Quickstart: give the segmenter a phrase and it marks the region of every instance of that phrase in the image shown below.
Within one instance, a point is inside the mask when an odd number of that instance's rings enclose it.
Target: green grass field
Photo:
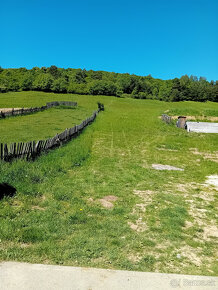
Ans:
[[[218,116],[218,103],[197,103],[191,102],[171,103],[149,100],[121,99],[115,97],[66,95],[34,92],[0,94],[0,107],[24,107],[44,105],[47,101],[62,100],[70,100],[78,102],[79,107],[75,109],[54,109],[28,116],[8,118],[0,121],[0,142],[20,141],[42,139],[70,126],[71,120],[73,125],[88,116],[96,109],[98,100],[105,104],[105,111],[100,113],[93,124],[87,127],[81,135],[66,145],[41,156],[34,162],[16,161],[11,164],[0,162],[0,182],[8,182],[17,188],[17,195],[13,198],[6,198],[0,201],[0,259],[40,263],[160,272],[211,275],[218,275],[217,237],[218,233],[217,214],[217,189],[204,184],[208,175],[218,174],[218,138],[217,134],[205,134],[189,133],[172,125],[167,125],[158,117],[165,111],[183,113],[187,110],[200,114],[207,111],[209,115]],[[180,167],[185,171],[158,171],[151,168],[154,163]],[[19,125],[24,129],[19,132]],[[37,130],[33,131],[37,124]]]

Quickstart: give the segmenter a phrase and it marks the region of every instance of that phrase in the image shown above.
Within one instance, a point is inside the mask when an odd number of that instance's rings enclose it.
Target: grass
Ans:
[[[216,253],[217,239],[209,233],[210,228],[217,229],[217,197],[215,189],[203,185],[208,175],[217,174],[217,163],[208,157],[217,155],[217,144],[218,138],[216,134],[206,134],[188,133],[171,125],[167,125],[158,118],[165,110],[184,110],[188,107],[199,111],[206,110],[218,110],[218,104],[186,102],[178,103],[168,103],[150,100],[121,99],[112,97],[47,94],[35,92],[0,94],[0,107],[38,106],[53,100],[70,100],[78,102],[79,108],[74,110],[59,109],[64,122],[70,122],[69,112],[73,122],[80,112],[87,116],[96,108],[97,100],[105,104],[105,111],[100,113],[94,123],[86,129],[78,138],[73,140],[66,145],[38,158],[34,163],[19,160],[12,163],[0,163],[0,182],[8,182],[17,188],[17,194],[13,199],[6,198],[0,201],[0,259],[42,263],[98,267],[130,270],[209,275],[218,275],[218,270]],[[51,124],[47,125],[46,111],[35,115],[39,119],[44,119],[44,126],[50,130],[33,132],[32,139],[52,133],[53,128],[61,126],[60,119],[53,118]],[[184,172],[170,171],[157,171],[151,168],[153,163],[167,164],[183,168]],[[105,208],[100,201],[110,195],[117,197],[113,208]],[[4,123],[5,127],[9,126],[12,119],[28,123],[32,115],[0,121],[0,125]],[[6,130],[0,136],[6,140],[14,140]],[[192,148],[196,148],[198,155],[194,154]],[[13,137],[19,139],[19,133]],[[29,135],[28,125],[25,129]]]
[[[23,142],[27,142],[29,141],[47,139],[52,137],[59,133],[63,132],[66,128],[70,128],[81,123],[85,119],[92,114],[83,108],[79,107],[80,108],[73,108],[69,109],[61,108],[52,108],[42,112],[38,112],[34,114],[22,116],[12,117],[1,120],[0,135],[1,136],[0,141],[2,143],[11,143],[15,141]]]
[[[218,109],[211,103],[207,103],[206,106],[203,106],[203,105],[199,103],[185,102],[187,105],[188,106],[183,106],[185,105],[181,102],[182,103],[178,103],[177,107],[172,108],[166,113],[169,114],[171,116],[188,116],[188,120],[192,120],[200,121],[204,120],[205,121],[217,121],[218,115]],[[212,120],[215,119],[216,117],[216,120]]]

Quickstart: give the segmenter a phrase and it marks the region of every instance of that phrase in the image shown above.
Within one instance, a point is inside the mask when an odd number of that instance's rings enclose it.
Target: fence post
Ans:
[[[186,117],[184,116],[180,116],[179,115],[178,120],[176,124],[178,128],[181,128],[185,129],[186,123]]]
[[[0,146],[0,157],[2,161],[3,159],[3,143],[1,143]]]

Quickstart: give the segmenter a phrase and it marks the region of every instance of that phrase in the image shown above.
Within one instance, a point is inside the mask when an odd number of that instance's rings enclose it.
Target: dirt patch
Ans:
[[[184,169],[183,169],[169,165],[156,164],[152,164],[152,168],[156,170],[165,170],[172,171],[170,170],[175,171],[184,171]]]
[[[142,203],[138,204],[137,203],[133,209],[132,215],[133,214],[134,214],[138,212],[138,211],[141,212],[145,212],[146,205]]]
[[[20,247],[23,248],[27,248],[31,246],[32,245],[27,243],[24,243],[20,244]]]
[[[145,197],[147,200],[148,197],[154,194],[154,191],[148,190],[133,190],[133,192],[134,194],[139,196],[144,199]]]
[[[151,205],[152,199],[152,195],[154,195],[154,192],[150,190],[144,190],[146,191],[139,190],[135,190],[132,192],[136,195],[137,195],[142,199],[142,203],[138,203],[134,206],[132,214],[139,213],[144,213],[146,209],[146,208],[150,203]]]
[[[143,232],[148,229],[148,228],[145,222],[143,222],[141,217],[137,219],[135,223],[129,222],[128,223],[128,224],[132,230],[139,232]]]
[[[197,148],[191,148],[188,150],[190,150],[192,154],[199,155],[200,155],[205,159],[210,160],[214,162],[218,163],[218,151],[212,152],[214,153],[206,152],[199,152]]]
[[[217,226],[213,225],[205,227],[204,228],[203,238],[206,240],[207,240],[211,237],[214,238],[218,238],[218,230]]]
[[[207,184],[205,185],[213,185],[211,186],[215,187],[216,190],[218,190],[218,175],[209,175],[211,176],[207,176],[207,179],[205,183]]]
[[[208,190],[209,191],[201,191],[198,193],[193,195],[193,197],[199,198],[202,199],[203,202],[207,204],[213,201],[214,201],[214,196],[212,192]]]
[[[12,205],[14,207],[19,207],[23,206],[23,202],[18,200],[13,200]]]
[[[137,254],[129,254],[131,255],[127,255],[129,256],[127,257],[130,262],[136,263],[141,262],[139,261],[143,258]]]
[[[133,193],[138,196],[142,199],[142,203],[138,203],[133,207],[132,214],[136,214],[139,216],[135,223],[131,222],[128,222],[128,224],[132,230],[139,232],[144,232],[148,228],[145,222],[143,221],[142,220],[143,213],[145,213],[146,209],[147,206],[152,203],[152,196],[154,193],[153,191],[149,190],[134,190]]]
[[[98,200],[101,204],[103,207],[108,208],[113,208],[114,206],[113,202],[115,202],[118,198],[116,196],[110,195],[109,196],[105,196],[104,198]]]
[[[87,199],[88,203],[100,203],[103,207],[108,208],[113,208],[114,206],[113,202],[114,202],[119,198],[113,195],[109,195],[107,196],[106,196],[101,199],[99,199],[95,200],[91,197]]]
[[[108,208],[113,208],[114,207],[113,203],[110,202],[103,199],[99,199],[99,201],[103,207]]]
[[[198,267],[200,267],[202,264],[200,256],[199,258],[200,253],[200,249],[193,248],[189,246],[187,246],[187,245],[183,247],[179,249],[179,250],[181,257],[183,257],[187,258],[190,262],[194,264]]]
[[[218,117],[214,116],[186,116],[186,120],[188,121],[193,120],[193,121],[198,120],[206,121],[206,120],[215,122],[218,121]],[[172,116],[170,117],[174,120],[177,120],[178,118],[178,116]]]
[[[157,148],[157,150],[162,151],[175,152],[179,151],[175,149],[169,149],[161,147],[162,148]]]
[[[181,191],[182,192],[187,192],[187,185],[185,184],[176,184],[177,190]]]
[[[190,207],[189,214],[194,218],[195,224],[196,224],[201,227],[204,225],[205,225],[207,216],[206,215],[206,210],[204,210],[196,208],[196,204],[195,206],[194,203],[190,203]],[[188,200],[187,202],[189,202]]]
[[[104,200],[112,202],[117,200],[118,198],[116,196],[110,195],[108,196],[106,196],[103,198]]]
[[[189,221],[185,221],[185,228],[187,229],[192,227],[193,225],[193,223]]]
[[[94,202],[94,199],[90,197],[89,199],[88,197],[88,202],[92,202],[90,203]]]
[[[46,209],[38,206],[32,206],[32,210],[37,210],[44,211]]]

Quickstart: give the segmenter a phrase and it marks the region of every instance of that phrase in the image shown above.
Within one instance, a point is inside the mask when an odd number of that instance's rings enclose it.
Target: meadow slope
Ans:
[[[79,118],[87,117],[97,106],[97,100],[105,104],[105,111],[100,113],[94,123],[86,128],[80,136],[62,147],[38,158],[35,162],[16,161],[11,164],[0,162],[0,182],[7,182],[18,188],[15,198],[0,200],[0,259],[64,265],[102,267],[106,268],[173,273],[212,275],[218,275],[217,252],[218,225],[217,220],[217,189],[206,184],[207,176],[218,174],[218,138],[217,134],[205,134],[189,133],[172,125],[167,125],[158,117],[166,111],[200,115],[202,111],[218,117],[218,103],[197,103],[191,102],[171,103],[149,100],[121,99],[115,97],[66,95],[37,92],[21,92],[0,95],[0,107],[18,107],[39,106],[54,100],[70,100],[78,102],[79,108],[72,111],[72,123],[76,124]],[[31,138],[44,137],[65,126],[70,127],[69,110],[62,110],[62,116],[52,118],[51,124],[45,125],[48,120],[47,112],[35,113],[39,121],[45,118],[35,133],[30,132],[32,116],[16,117],[0,120],[0,132],[1,140],[10,141],[23,141],[30,133]],[[165,164],[179,167],[185,171],[157,171],[152,168],[152,164]],[[21,121],[23,130],[16,134]],[[11,124],[16,120],[21,120],[15,125]]]

